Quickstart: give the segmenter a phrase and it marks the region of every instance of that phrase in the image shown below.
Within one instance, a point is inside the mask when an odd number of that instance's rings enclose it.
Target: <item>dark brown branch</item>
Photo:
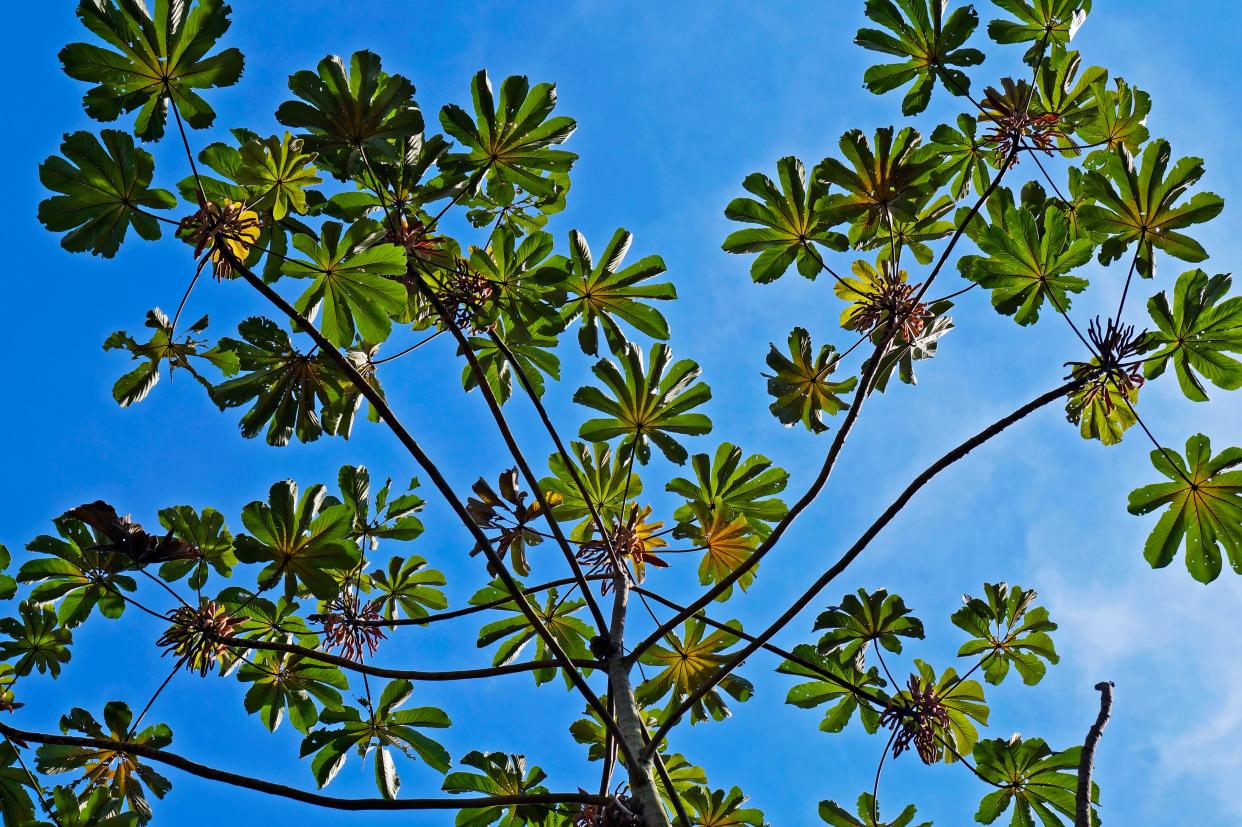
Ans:
[[[652,749],[656,747],[680,718],[748,657],[757,651],[800,613],[818,594],[853,562],[869,544],[927,483],[941,472],[966,456],[975,449],[1040,408],[1063,397],[1081,384],[1077,379],[1045,393],[982,430],[947,453],[918,475],[871,525],[834,565],[826,571],[775,621],[720,668],[714,676],[688,695],[676,709],[672,710],[656,734]]]
[[[366,675],[391,679],[405,679],[415,681],[438,682],[478,679],[534,671],[540,669],[559,667],[560,663],[555,660],[546,660],[515,663],[492,667],[458,670],[436,671],[405,670],[380,667],[354,661],[344,657],[297,645],[232,636],[213,638],[218,642],[231,648],[246,650],[262,650],[289,653]],[[601,669],[604,665],[596,661],[575,659],[571,662],[579,668],[592,669]]]
[[[520,609],[571,681],[608,727],[616,730],[617,726],[598,697],[575,667],[568,655],[527,600],[520,587],[487,537],[470,516],[461,500],[443,475],[396,416],[384,397],[359,373],[355,366],[300,313],[276,291],[235,258],[231,263],[242,278],[310,336],[338,367],[361,394],[366,398],[389,428],[424,471],[482,550],[493,571],[497,574]]]
[[[1091,827],[1092,777],[1094,766],[1094,756],[1098,743],[1111,716],[1114,683],[1110,682],[1101,682],[1094,686],[1101,693],[1099,713],[1086,738],[1081,755],[1078,771],[1075,827]]]
[[[326,808],[353,811],[380,810],[396,811],[409,810],[454,810],[477,807],[535,804],[605,804],[609,798],[585,793],[554,793],[475,797],[454,796],[438,798],[380,799],[352,799],[327,796],[206,766],[170,752],[135,743],[103,739],[29,732],[0,723],[0,732],[17,742],[59,745],[122,753],[162,763],[198,777]]]
[[[440,299],[418,273],[413,273],[420,291],[431,304],[457,343],[460,352],[465,356],[478,387],[511,455],[531,489],[552,532],[576,580],[582,588],[583,594],[600,634],[606,635],[608,627],[607,621],[587,583],[574,551],[570,546],[535,475],[511,430],[472,346]]]

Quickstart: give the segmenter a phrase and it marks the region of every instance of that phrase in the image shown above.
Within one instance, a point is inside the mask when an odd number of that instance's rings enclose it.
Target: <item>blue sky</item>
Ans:
[[[792,500],[817,469],[827,438],[781,428],[768,413],[761,374],[767,346],[801,324],[819,341],[846,343],[828,283],[789,278],[766,288],[749,283],[748,261],[719,251],[729,227],[721,212],[746,175],[793,153],[813,164],[848,130],[899,123],[899,98],[871,96],[860,85],[870,56],[851,44],[863,3],[441,3],[237,1],[228,43],[244,50],[248,66],[240,86],[212,93],[220,130],[191,137],[201,147],[232,125],[275,132],[272,112],[287,96],[286,77],[329,54],[370,47],[414,81],[429,122],[445,102],[467,103],[469,77],[480,68],[558,83],[561,110],[580,122],[570,147],[580,154],[568,207],[550,226],[562,251],[569,228],[580,228],[597,249],[619,225],[636,233],[631,255],[662,254],[683,299],[669,310],[675,353],[699,360],[713,389],[714,434],[693,444],[701,452],[727,439],[790,470]],[[1037,689],[1008,685],[991,691],[993,738],[1019,731],[1062,747],[1081,741],[1096,710],[1095,681],[1117,682],[1117,707],[1098,760],[1106,825],[1234,824],[1242,818],[1234,787],[1242,765],[1242,671],[1233,627],[1242,590],[1229,571],[1208,588],[1193,583],[1180,563],[1153,573],[1140,557],[1149,522],[1124,513],[1128,490],[1154,480],[1140,433],[1111,449],[1082,441],[1055,409],[1046,409],[937,480],[815,605],[817,610],[862,586],[898,591],[927,623],[928,640],[907,653],[948,664],[961,640],[946,618],[986,578],[1038,588],[1053,614],[1062,662]],[[162,382],[145,404],[120,411],[108,391],[128,363],[99,345],[115,329],[138,330],[149,306],[174,307],[191,270],[185,245],[128,243],[111,262],[65,254],[33,218],[42,196],[35,169],[67,130],[97,127],[78,108],[83,87],[61,74],[55,52],[85,35],[65,1],[11,10],[14,124],[5,134],[11,191],[0,206],[5,247],[14,253],[2,349],[11,356],[2,434],[8,472],[0,480],[0,539],[16,552],[68,507],[101,497],[151,524],[159,507],[214,505],[231,518],[278,479],[331,482],[346,461],[403,481],[417,471],[384,430],[363,426],[352,440],[277,449],[238,437],[235,414],[220,415],[191,381]],[[901,387],[870,403],[829,488],[764,566],[752,591],[716,611],[758,629],[847,545],[906,481],[946,448],[1055,383],[1078,352],[1071,334],[1052,317],[1030,331],[994,314],[982,293],[972,293],[956,311],[957,326],[914,388]],[[1108,67],[1153,94],[1152,133],[1207,161],[1206,187],[1226,197],[1226,213],[1197,234],[1212,254],[1208,272],[1228,272],[1241,251],[1234,232],[1242,180],[1228,165],[1242,88],[1225,80],[1237,67],[1238,9],[1223,0],[1101,2],[1076,42],[1088,63]],[[869,785],[883,743],[854,729],[838,737],[817,732],[819,715],[782,704],[789,682],[757,656],[743,670],[759,691],[730,721],[677,732],[674,747],[705,767],[714,786],[741,785],[776,827],[814,823],[821,798],[852,802]],[[594,784],[565,728],[582,712],[578,697],[516,677],[479,686],[419,685],[412,703],[442,705],[458,723],[444,738],[456,756],[474,748],[520,752],[549,771],[554,789]],[[273,737],[241,710],[241,685],[182,674],[151,713],[175,729],[174,750],[207,763],[309,788],[314,783],[287,724]],[[460,366],[447,345],[398,363],[386,383],[396,409],[460,488],[509,464],[478,396],[460,394]],[[158,628],[129,614],[122,623],[91,623],[75,634],[74,658],[60,681],[32,680],[15,724],[48,728],[73,704],[96,710],[113,698],[141,706],[168,669],[153,644]],[[343,823],[338,814],[217,786],[170,771],[175,790],[157,809],[158,823],[191,825],[293,818],[306,827]],[[885,772],[880,798],[890,815],[912,800],[939,825],[968,824],[984,788],[960,768],[925,768],[907,755]],[[1193,405],[1164,381],[1144,391],[1141,410],[1160,438],[1175,447],[1202,430],[1220,447],[1242,443],[1239,401],[1218,392],[1210,405]],[[448,573],[452,600],[459,605],[482,583],[463,531],[433,502],[426,535],[411,547]],[[415,667],[483,664],[470,623],[389,644],[382,662]],[[217,336],[262,307],[237,283],[200,285],[190,311],[210,312]],[[587,361],[570,355],[551,404],[566,431],[584,418],[568,399],[586,374]],[[1115,306],[1122,276],[1091,266],[1093,288],[1074,308],[1079,320]],[[187,172],[173,142],[155,147],[157,178],[169,186]],[[352,764],[329,790],[339,795],[374,795],[369,770]],[[402,764],[405,794],[434,794],[439,777],[422,765]],[[358,816],[355,824],[445,824],[448,815]],[[693,572],[686,566],[651,583],[681,598],[692,593]],[[925,133],[958,110],[940,95],[917,124]],[[810,611],[779,638],[786,645],[812,640]],[[1181,263],[1165,261],[1157,284],[1139,284],[1142,298],[1171,285]],[[516,403],[515,422],[541,455],[549,447]],[[1012,52],[975,73],[989,79],[1017,60]],[[672,474],[656,462],[646,477],[652,493]]]

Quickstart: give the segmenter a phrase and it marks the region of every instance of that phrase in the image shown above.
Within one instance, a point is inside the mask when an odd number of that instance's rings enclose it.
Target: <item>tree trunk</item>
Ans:
[[[632,800],[646,827],[672,827],[655,782],[653,760],[641,758],[646,754],[647,746],[643,737],[644,727],[635,699],[629,671],[623,651],[624,631],[630,585],[624,573],[620,573],[614,582],[615,594],[610,634],[611,652],[608,658],[608,669],[617,722],[630,754],[641,757],[638,766],[626,766]]]

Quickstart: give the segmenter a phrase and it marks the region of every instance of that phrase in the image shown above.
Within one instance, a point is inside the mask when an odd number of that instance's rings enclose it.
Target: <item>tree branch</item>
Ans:
[[[1078,773],[1075,822],[1075,827],[1091,827],[1091,803],[1092,777],[1094,766],[1094,756],[1098,743],[1111,716],[1114,683],[1110,682],[1096,683],[1095,688],[1101,693],[1099,713],[1086,738],[1081,755]]]
[[[461,500],[443,475],[396,416],[383,396],[363,377],[349,360],[300,313],[269,285],[264,282],[242,263],[231,257],[236,272],[271,303],[292,320],[296,322],[336,364],[354,386],[371,404],[390,429],[423,470],[483,551],[486,558],[520,609],[571,681],[608,727],[616,729],[617,725],[598,697],[575,667],[565,651],[527,600],[519,585],[495,550],[491,542],[470,516]]]
[[[983,444],[1035,411],[1064,396],[1082,383],[1075,379],[1045,393],[989,426],[951,450],[918,475],[868,528],[834,565],[826,571],[775,621],[720,668],[714,676],[688,695],[678,707],[670,713],[657,732],[652,745],[653,750],[686,712],[746,659],[766,643],[795,617],[830,583],[853,562],[877,535],[909,502],[930,480]]]
[[[105,739],[49,734],[25,731],[0,723],[0,733],[20,743],[39,743],[109,751],[131,755],[162,763],[198,777],[326,808],[353,811],[454,810],[477,807],[540,804],[605,804],[610,798],[586,793],[555,793],[473,797],[414,798],[394,800],[338,798],[309,792],[284,785],[209,767],[173,753],[139,744]]]

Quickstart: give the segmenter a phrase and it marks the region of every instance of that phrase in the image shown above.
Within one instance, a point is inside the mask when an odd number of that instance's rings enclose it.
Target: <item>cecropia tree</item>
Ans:
[[[0,699],[0,804],[5,824],[113,827],[148,823],[180,773],[336,810],[446,810],[458,826],[765,825],[741,778],[714,784],[678,746],[679,727],[724,720],[754,693],[745,671],[774,670],[790,678],[786,700],[827,734],[858,725],[884,744],[871,790],[816,790],[805,811],[836,827],[902,827],[918,820],[880,781],[885,761],[947,762],[978,779],[977,822],[1086,827],[1099,821],[1091,769],[1111,704],[1111,686],[1101,683],[1101,714],[1081,745],[989,736],[988,686],[1036,683],[1057,660],[1053,622],[1033,591],[980,571],[980,588],[950,615],[961,636],[958,665],[908,658],[925,628],[900,596],[850,579],[850,565],[940,473],[1034,414],[1059,407],[1085,440],[1149,440],[1154,476],[1130,495],[1133,514],[1159,514],[1143,554],[1157,568],[1179,557],[1205,583],[1242,560],[1242,452],[1190,434],[1183,454],[1140,415],[1143,386],[1170,374],[1191,401],[1242,385],[1242,303],[1227,276],[1182,269],[1207,259],[1194,229],[1222,211],[1222,199],[1198,187],[1205,166],[1148,134],[1149,95],[1070,48],[1092,0],[996,0],[985,28],[976,7],[947,0],[870,0],[855,44],[882,57],[863,77],[872,93],[901,92],[901,117],[917,117],[937,94],[965,111],[928,131],[904,124],[826,139],[824,160],[774,159],[775,175],[752,173],[723,212],[740,226],[722,241],[766,291],[794,270],[824,291],[817,307],[793,306],[768,355],[737,354],[739,372],[765,372],[769,408],[780,424],[821,434],[822,464],[813,479],[799,480],[731,441],[708,442],[710,390],[661,312],[679,297],[659,255],[632,255],[630,232],[589,240],[578,230],[546,230],[567,208],[575,121],[559,112],[553,84],[475,74],[467,103],[424,116],[412,82],[368,50],[295,71],[275,111],[282,133],[217,132],[211,90],[240,82],[244,55],[227,45],[231,8],[219,0],[81,0],[76,11],[87,31],[59,54],[67,75],[86,84],[84,111],[111,128],[72,132],[38,170],[47,190],[38,217],[68,251],[110,257],[135,236],[181,250],[188,286],[171,315],[152,308],[140,333],[116,332],[103,345],[133,357],[112,390],[119,406],[143,403],[164,376],[183,371],[247,438],[283,446],[384,428],[426,488],[396,485],[348,464],[331,485],[279,480],[235,516],[179,504],[175,477],[161,482],[170,506],[134,521],[122,503],[73,503],[14,560],[1,546]],[[954,303],[987,300],[1017,325],[1069,325],[1082,350],[1056,386],[1031,388],[1025,403],[942,454],[835,550],[821,572],[782,569],[782,537],[814,508],[862,414],[952,340]],[[585,715],[545,748],[583,753],[599,769],[555,787],[527,756],[481,749],[453,756],[437,739],[453,711],[408,703],[418,683],[531,680]],[[180,672],[236,686],[227,694],[254,727],[299,731],[307,784],[299,789],[203,762],[158,719],[158,700]],[[97,698],[88,683],[58,723],[23,716],[21,699],[45,680],[71,679],[74,642],[84,624],[124,623],[136,614],[157,617],[164,633],[143,643],[167,652],[171,673],[151,697]],[[449,479],[420,439],[417,411],[395,411],[384,392],[418,359],[462,376],[463,396],[426,404],[482,406],[506,450],[467,479]],[[457,671],[386,656],[399,636],[432,636],[449,624],[474,624],[490,662]],[[192,309],[195,289],[256,295],[268,308],[217,339]],[[728,614],[760,574],[796,584],[797,599],[748,630]],[[1112,316],[1074,321],[1072,301],[1090,287],[1083,269],[1094,258],[1123,290]],[[562,410],[544,406],[568,351],[591,357],[593,377]],[[459,530],[456,546],[407,551],[423,531],[424,497],[439,499]],[[478,563],[474,597],[450,609],[441,568],[447,556]],[[180,182],[158,179],[146,142],[183,148],[192,174]],[[332,796],[338,773],[374,772],[375,798]],[[988,41],[1012,51],[1014,75],[979,80]],[[834,342],[814,342],[806,327],[825,306],[841,323]],[[667,567],[697,567],[699,590],[669,589],[660,579]],[[537,438],[518,440],[505,415],[518,407],[541,426]],[[685,468],[670,480],[652,479],[660,457]],[[776,645],[786,629],[806,642]]]

